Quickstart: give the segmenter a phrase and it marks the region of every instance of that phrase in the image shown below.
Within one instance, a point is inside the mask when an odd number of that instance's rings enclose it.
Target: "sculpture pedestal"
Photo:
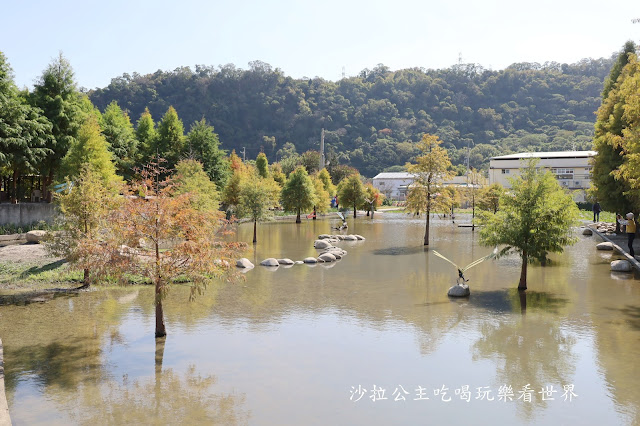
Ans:
[[[448,296],[453,297],[468,297],[470,294],[469,286],[465,284],[459,285],[457,284],[453,286],[448,290]]]

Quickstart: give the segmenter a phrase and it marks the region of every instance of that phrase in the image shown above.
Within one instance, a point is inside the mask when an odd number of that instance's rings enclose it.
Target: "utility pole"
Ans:
[[[242,147],[243,161],[244,163],[246,160],[246,148],[244,147]]]
[[[323,127],[321,133],[320,152],[319,169],[317,170],[321,171],[325,166],[325,162],[324,145],[324,129]]]

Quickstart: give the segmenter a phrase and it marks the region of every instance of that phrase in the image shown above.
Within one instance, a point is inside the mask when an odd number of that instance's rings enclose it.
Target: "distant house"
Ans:
[[[538,167],[543,167],[550,170],[558,180],[561,185],[569,190],[573,191],[574,201],[582,202],[586,201],[586,191],[591,185],[591,175],[592,171],[591,160],[597,153],[596,151],[564,151],[560,152],[527,152],[490,158],[489,177],[489,184],[498,183],[507,188],[511,187],[508,178],[518,176],[522,168],[526,167],[526,160],[533,158],[539,159]]]
[[[415,181],[415,175],[405,172],[386,172],[376,175],[373,179],[373,186],[379,190],[384,194],[386,198],[402,201],[406,200],[406,196],[409,188]],[[466,176],[456,176],[441,183],[446,186],[453,185],[461,187],[465,187],[469,186]]]
[[[376,188],[389,199],[401,200],[401,201],[405,200],[408,188],[415,180],[415,175],[405,172],[383,172],[375,176],[372,180],[372,184]]]

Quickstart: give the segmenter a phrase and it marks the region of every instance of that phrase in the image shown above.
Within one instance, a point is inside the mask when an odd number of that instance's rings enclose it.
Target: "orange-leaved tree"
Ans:
[[[155,285],[156,338],[166,336],[162,302],[170,287],[178,278],[182,281],[186,279],[191,285],[191,298],[201,293],[209,280],[231,275],[235,257],[242,244],[225,242],[223,236],[227,229],[226,222],[219,211],[194,208],[190,192],[177,194],[170,178],[160,179],[169,174],[160,166],[161,159],[147,166],[141,171],[139,179],[130,184],[125,193],[125,200],[119,208],[110,213],[108,222],[110,228],[101,239],[88,239],[82,242],[83,252],[82,261],[96,273],[124,281],[128,274],[145,277]]]

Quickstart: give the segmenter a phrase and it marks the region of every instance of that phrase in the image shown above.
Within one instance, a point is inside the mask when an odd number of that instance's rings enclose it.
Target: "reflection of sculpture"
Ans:
[[[437,256],[441,258],[450,263],[457,268],[459,276],[458,275],[457,284],[461,286],[465,284],[468,280],[464,277],[463,273],[467,270],[479,264],[485,260],[495,257],[497,253],[497,246],[491,254],[476,260],[469,264],[463,268],[461,268],[453,262],[445,257],[441,254],[434,250],[433,253]]]

